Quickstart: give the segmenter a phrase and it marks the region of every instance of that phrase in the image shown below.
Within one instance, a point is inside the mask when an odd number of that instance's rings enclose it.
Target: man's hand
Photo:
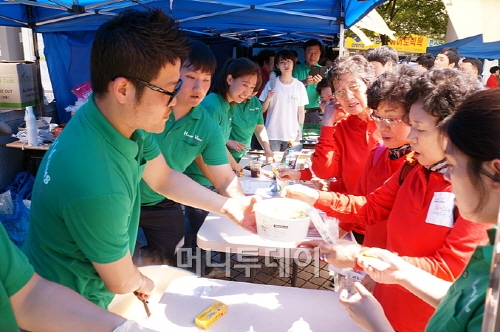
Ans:
[[[255,203],[256,203],[262,199],[260,196],[254,196],[247,196],[239,198],[229,198],[222,208],[222,213],[229,218],[239,226],[253,233],[257,233],[256,224],[255,213],[253,209]]]
[[[142,276],[142,283],[140,287],[135,291],[134,290],[134,295],[136,295],[137,296],[139,300],[144,301],[148,300],[150,297],[155,287],[154,282],[149,278],[143,275]]]

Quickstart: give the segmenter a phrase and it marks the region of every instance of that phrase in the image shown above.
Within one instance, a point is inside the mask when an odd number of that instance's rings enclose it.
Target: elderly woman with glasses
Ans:
[[[364,57],[356,55],[344,58],[338,58],[329,72],[327,78],[330,85],[333,89],[335,100],[325,107],[319,140],[311,159],[313,167],[300,171],[286,171],[281,174],[281,178],[293,180],[310,180],[313,173],[317,177],[323,179],[336,178],[335,186],[330,185],[330,190],[352,194],[371,150],[381,141],[381,137],[374,120],[369,117],[373,110],[368,106],[366,91],[375,78],[372,67]],[[335,124],[335,118],[338,107],[348,114],[347,118]]]
[[[411,82],[411,89],[406,96],[407,103],[411,104],[409,115],[410,130],[408,140],[415,155],[407,161],[379,188],[366,196],[355,196],[329,192],[321,192],[302,186],[297,190],[297,185],[286,187],[282,194],[288,197],[300,199],[324,211],[330,216],[338,218],[344,222],[366,226],[387,219],[387,240],[386,249],[399,255],[406,261],[446,281],[452,281],[460,275],[471,256],[476,246],[486,243],[487,238],[485,230],[491,226],[479,224],[463,219],[456,210],[450,184],[444,176],[447,171],[447,162],[442,148],[438,126],[468,96],[480,89],[479,84],[467,75],[454,69],[430,70]],[[393,329],[399,331],[422,331],[435,309],[418,297],[397,285],[377,284],[374,291],[375,298],[380,302]],[[340,268],[352,268],[356,266],[356,256],[367,249],[349,241],[340,240],[335,244],[327,244],[316,241],[303,242],[303,246],[319,246],[321,252],[329,263]]]

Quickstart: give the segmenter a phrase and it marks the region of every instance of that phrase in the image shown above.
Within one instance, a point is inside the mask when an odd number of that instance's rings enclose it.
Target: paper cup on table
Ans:
[[[310,220],[309,215],[305,212],[309,205],[301,201],[287,198],[273,198],[261,201],[255,204],[255,208],[257,228],[258,235],[269,240],[281,242],[297,242],[307,237]]]
[[[272,171],[276,178],[278,179],[280,175],[280,171],[286,169],[286,165],[283,163],[273,163],[271,164],[272,168]]]

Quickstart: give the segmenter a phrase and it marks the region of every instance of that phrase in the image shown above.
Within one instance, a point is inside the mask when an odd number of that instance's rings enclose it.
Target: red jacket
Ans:
[[[355,190],[353,194],[362,196],[367,195],[378,188],[398,170],[401,165],[406,159],[406,154],[395,160],[389,159],[389,151],[387,147],[377,145],[370,153],[365,166],[356,186]],[[357,225],[356,230],[365,234],[363,245],[367,247],[371,247],[386,248],[387,229],[386,228],[387,221],[383,220],[371,225],[366,225],[363,230],[362,225]],[[354,229],[354,224],[348,223],[340,222],[339,227],[346,231],[350,231]]]
[[[488,88],[497,88],[498,86],[498,81],[497,76],[491,74],[487,81],[485,86]]]
[[[339,187],[334,190],[340,192],[353,193],[357,182],[362,172],[371,149],[382,139],[373,120],[366,121],[360,120],[356,115],[349,115],[348,117],[340,121],[334,127],[322,126],[318,143],[311,158],[313,171],[318,178],[327,179],[336,177]],[[308,168],[301,172],[301,180],[307,180],[311,178],[311,172]]]
[[[428,171],[422,165],[416,165],[409,173],[400,187],[399,182],[401,168],[386,181],[383,186],[366,196],[348,196],[330,192],[321,192],[320,197],[314,206],[343,221],[368,225],[387,219],[387,249],[404,257],[410,263],[444,280],[453,281],[464,269],[476,246],[482,245],[488,241],[485,230],[492,226],[469,222],[458,216],[452,227],[441,226],[426,222],[427,213],[435,192],[450,192],[450,183],[444,179],[442,174]],[[396,331],[422,331],[435,309],[399,285],[387,285],[377,284],[374,294],[381,304],[387,317]]]

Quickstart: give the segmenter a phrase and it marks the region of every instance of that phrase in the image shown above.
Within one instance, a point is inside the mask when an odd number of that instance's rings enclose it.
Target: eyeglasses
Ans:
[[[341,98],[345,98],[347,94],[347,92],[344,88],[344,90],[340,90],[333,93],[333,96],[338,99]],[[360,86],[359,84],[355,84],[348,86],[348,88],[347,89],[353,92],[355,92],[359,90]]]
[[[327,99],[321,99],[319,102],[319,104],[324,106],[328,104],[330,101],[334,100],[333,94],[332,96]]]
[[[168,106],[172,102],[173,98],[177,95],[181,88],[183,82],[180,78],[179,80],[175,86],[173,92],[169,91],[168,91],[150,83],[136,78],[129,78],[137,81],[141,83],[150,89],[154,91],[156,91],[166,95],[170,96],[170,98],[167,104]]]
[[[373,114],[370,115],[370,116],[374,121],[377,125],[381,125],[382,122],[391,127],[393,127],[402,122],[407,123],[407,121],[404,117],[402,118],[382,118]]]

